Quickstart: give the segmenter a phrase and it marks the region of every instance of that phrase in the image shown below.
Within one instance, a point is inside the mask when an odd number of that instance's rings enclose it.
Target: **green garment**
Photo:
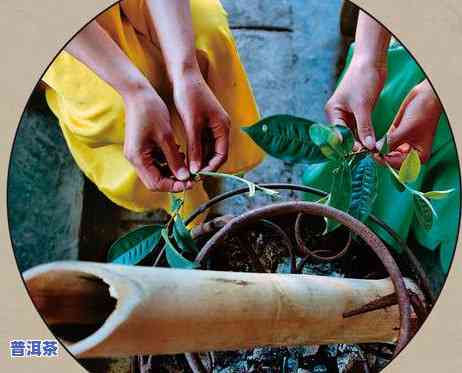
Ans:
[[[372,213],[392,227],[402,238],[407,240],[412,237],[418,243],[429,250],[439,250],[440,265],[444,272],[448,272],[452,259],[457,239],[460,211],[460,179],[458,159],[456,148],[448,122],[447,116],[443,114],[440,119],[433,144],[431,159],[423,167],[418,180],[410,186],[420,191],[455,189],[445,200],[431,200],[439,217],[435,222],[431,230],[427,231],[419,225],[414,215],[412,197],[408,191],[400,192],[393,186],[390,173],[385,167],[380,166],[378,171],[379,177],[378,197],[374,204]],[[383,138],[392,123],[403,101],[412,88],[425,79],[425,75],[415,61],[403,47],[396,42],[389,46],[388,57],[388,78],[377,104],[373,113],[372,120],[377,139]],[[307,166],[303,176],[303,183],[326,191],[330,190],[332,165],[328,164]],[[372,228],[381,238],[391,246],[396,248],[396,244],[391,237],[380,228],[368,220],[366,224]],[[349,51],[347,62],[343,75],[351,61],[354,46],[352,45]],[[306,200],[315,200],[319,198],[307,194]]]

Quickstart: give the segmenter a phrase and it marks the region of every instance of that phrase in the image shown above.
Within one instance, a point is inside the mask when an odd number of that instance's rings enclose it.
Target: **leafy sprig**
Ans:
[[[199,250],[191,235],[191,231],[185,224],[183,219],[180,214],[181,209],[184,203],[184,195],[180,198],[172,195],[170,219],[164,224],[160,224],[145,226],[134,230],[117,240],[110,248],[107,255],[107,261],[115,264],[134,265],[141,265],[154,253],[158,252],[161,247],[160,255],[165,254],[168,265],[173,268],[192,269],[199,268],[199,264],[189,259],[196,256]],[[279,192],[258,185],[237,175],[233,175],[217,172],[200,172],[193,176],[198,179],[205,176],[212,177],[229,178],[244,183],[249,189],[249,196],[252,197],[259,191],[268,195],[273,198],[278,198]]]
[[[354,137],[348,127],[335,125],[318,123],[301,118],[284,115],[277,115],[264,119],[250,127],[243,129],[259,146],[269,154],[282,160],[297,163],[316,164],[329,162],[334,165],[331,185],[326,198],[319,201],[349,213],[358,219],[364,222],[368,219],[377,196],[378,186],[379,181],[375,153],[363,148],[358,152],[353,152]],[[421,171],[421,165],[417,151],[411,150],[397,173],[388,163],[387,168],[391,172],[393,183],[400,192],[408,191],[412,194],[417,221],[428,231],[438,216],[430,200],[446,198],[453,190],[434,191],[422,192],[414,189],[409,185],[417,179]],[[391,151],[386,140],[378,153],[382,158]],[[338,227],[337,223],[328,221],[326,232],[332,231]]]

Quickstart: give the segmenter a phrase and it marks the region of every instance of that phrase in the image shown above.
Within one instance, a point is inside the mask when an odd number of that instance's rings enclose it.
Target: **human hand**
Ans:
[[[184,157],[175,141],[171,126],[169,112],[165,104],[152,87],[148,83],[129,90],[123,95],[125,104],[125,133],[124,152],[125,156],[134,167],[144,185],[152,191],[171,192],[179,192],[192,187],[192,182],[187,179],[191,178],[185,164]],[[174,176],[167,174],[160,163],[164,156],[169,169]]]
[[[386,65],[382,65],[374,63],[358,58],[354,57],[348,69],[336,90],[326,104],[325,111],[329,122],[335,124],[346,125],[356,134],[361,144],[356,143],[356,148],[364,146],[370,150],[375,150],[376,144],[376,140],[371,117],[375,105],[383,88],[387,76]]]
[[[439,120],[443,110],[440,102],[427,79],[424,81],[413,88],[403,102],[391,126],[387,136],[390,152],[384,156],[384,160],[394,168],[399,169],[402,163],[411,149],[415,149],[418,153],[422,163],[427,162],[431,155],[433,141]],[[377,148],[381,148],[385,139],[381,139],[377,144]]]
[[[227,114],[205,81],[199,69],[195,71],[185,74],[179,79],[173,81],[174,91],[174,99],[175,105],[184,125],[187,141],[189,169],[191,173],[196,173],[200,171],[215,171],[227,160],[229,144],[230,120]],[[204,142],[206,131],[210,131],[213,139],[213,154],[206,164],[204,164],[204,149],[206,144]]]

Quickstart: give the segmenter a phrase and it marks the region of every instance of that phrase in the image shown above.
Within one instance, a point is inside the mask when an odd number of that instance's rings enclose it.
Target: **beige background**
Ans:
[[[112,2],[88,0],[70,1],[46,0],[0,0],[0,34],[1,56],[0,85],[2,89],[0,108],[2,126],[0,163],[1,169],[0,236],[3,244],[0,251],[1,306],[0,311],[0,370],[7,372],[63,372],[70,373],[84,371],[67,353],[62,353],[59,359],[21,359],[12,361],[9,357],[9,339],[53,338],[36,312],[28,297],[18,272],[12,252],[7,223],[6,198],[6,188],[8,161],[15,131],[25,104],[35,84],[52,58],[70,37],[85,23]],[[462,79],[462,5],[459,0],[356,0],[358,4],[382,21],[406,45],[421,64],[433,83],[441,98],[456,136],[459,152],[461,152],[462,130],[459,124],[462,120],[462,108],[460,90]],[[459,285],[462,281],[462,251],[458,250],[448,281],[444,289],[443,294],[428,320],[417,336],[399,357],[384,371],[389,372],[462,372],[462,320],[461,316],[462,298]]]

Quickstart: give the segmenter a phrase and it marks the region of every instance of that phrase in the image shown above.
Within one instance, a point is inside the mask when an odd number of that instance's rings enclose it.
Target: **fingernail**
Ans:
[[[200,166],[199,162],[195,161],[192,161],[190,165],[190,169],[192,173],[196,173],[199,172],[200,168]]]
[[[364,145],[370,150],[373,150],[375,145],[372,136],[367,136],[364,141]]]
[[[186,168],[182,167],[184,168],[180,168],[177,172],[177,178],[182,181],[188,180],[190,176],[189,172]]]
[[[376,147],[379,152],[383,147],[385,143],[385,138],[380,139],[378,142],[377,140]]]

